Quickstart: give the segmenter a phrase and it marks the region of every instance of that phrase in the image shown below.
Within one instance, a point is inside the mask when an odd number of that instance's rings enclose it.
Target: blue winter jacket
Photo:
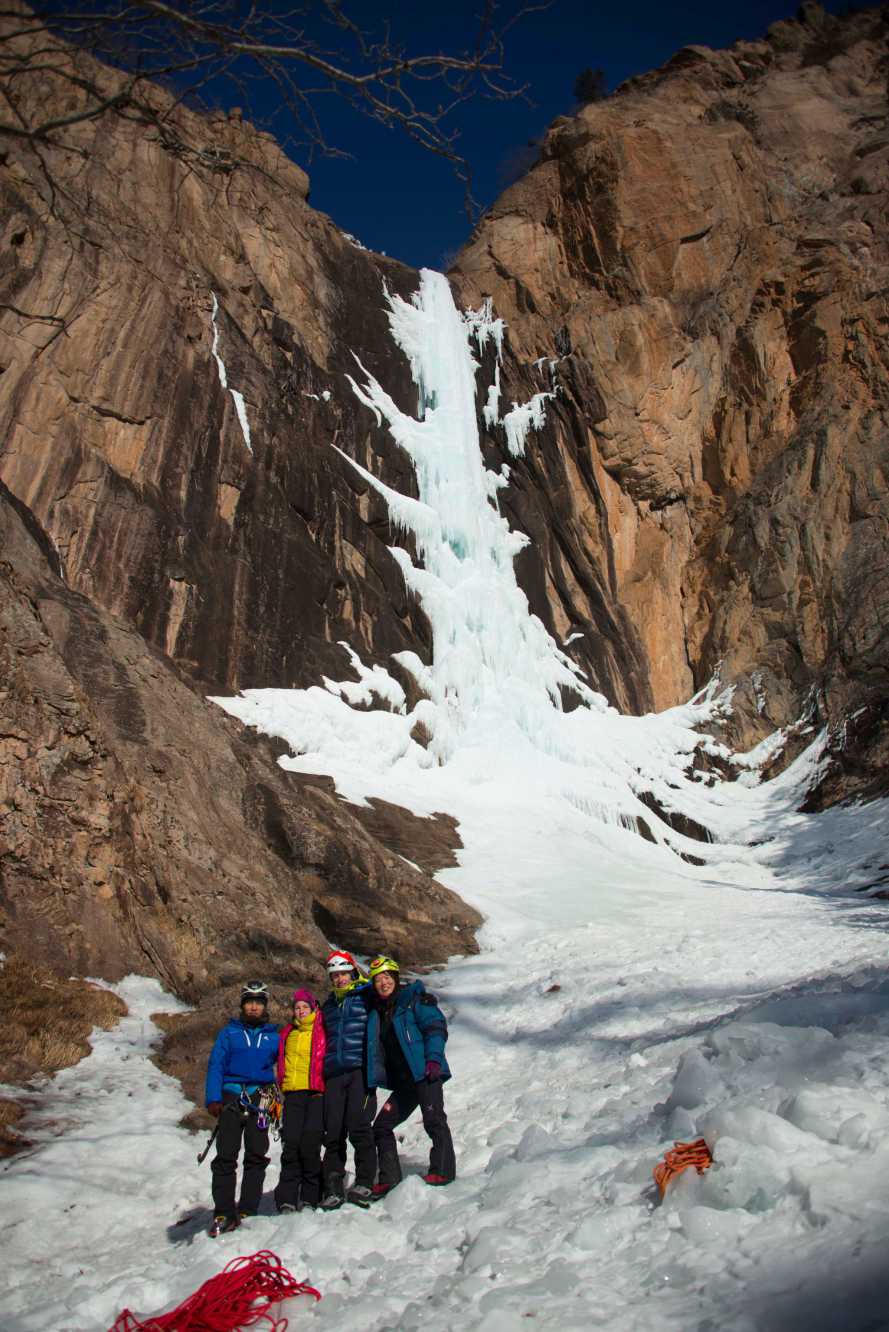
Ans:
[[[323,1070],[325,1083],[331,1078],[356,1068],[366,1068],[366,1041],[368,1014],[372,999],[371,986],[366,982],[358,982],[348,988],[344,997],[339,999],[334,991],[322,1006],[322,1016],[327,1037],[327,1044]],[[369,1087],[377,1086],[375,1082],[368,1080]]]
[[[426,1063],[432,1060],[440,1065],[444,1081],[452,1076],[444,1054],[448,1034],[447,1022],[433,995],[427,994],[421,981],[415,981],[400,988],[396,995],[392,1024],[413,1079],[418,1082],[424,1078]],[[376,1006],[371,1013],[368,1023],[368,1085],[391,1086],[382,1063],[380,1040],[380,1015]]]
[[[221,1102],[223,1090],[239,1091],[245,1086],[251,1090],[261,1086],[275,1083],[278,1045],[278,1027],[270,1022],[251,1027],[238,1019],[232,1019],[218,1034],[209,1058],[205,1090],[205,1103]]]

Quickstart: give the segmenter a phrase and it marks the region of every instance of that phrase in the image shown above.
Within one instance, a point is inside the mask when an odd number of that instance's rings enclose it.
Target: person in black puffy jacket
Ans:
[[[362,1207],[369,1207],[377,1168],[377,1155],[374,1143],[373,1122],[376,1111],[376,1090],[368,1081],[367,1025],[371,1002],[371,988],[350,953],[337,949],[327,958],[327,968],[333,990],[321,1009],[327,1043],[323,1070],[325,1085],[324,1111],[323,1210],[334,1210],[346,1200]],[[345,1192],[347,1138],[351,1142],[355,1157],[355,1177],[351,1188]]]

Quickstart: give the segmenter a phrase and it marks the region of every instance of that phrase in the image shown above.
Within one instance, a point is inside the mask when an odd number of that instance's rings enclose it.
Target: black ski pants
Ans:
[[[236,1211],[255,1214],[259,1209],[265,1172],[269,1162],[268,1152],[269,1138],[268,1130],[260,1130],[257,1125],[257,1112],[240,1107],[237,1095],[224,1093],[216,1142],[217,1146],[216,1155],[211,1165],[213,1202],[216,1214],[235,1215]],[[235,1204],[237,1164],[242,1138],[244,1147],[244,1163],[239,1203]]]
[[[346,1168],[347,1136],[355,1153],[355,1185],[371,1187],[375,1180],[377,1161],[373,1127],[373,1122],[376,1111],[376,1092],[367,1089],[362,1068],[357,1068],[327,1079],[324,1097],[324,1145],[323,1176],[326,1190],[342,1193]]]
[[[444,1108],[442,1079],[431,1081],[424,1079],[419,1082],[400,1082],[390,1093],[374,1123],[374,1134],[379,1160],[379,1182],[390,1187],[398,1183],[402,1176],[394,1130],[411,1115],[419,1103],[424,1128],[431,1140],[429,1173],[438,1175],[450,1181],[456,1177],[456,1164],[452,1138]]]
[[[321,1148],[323,1136],[323,1092],[302,1090],[285,1092],[281,1134],[282,1146],[280,1179],[275,1190],[275,1201],[278,1208],[285,1204],[296,1205],[300,1200],[306,1205],[317,1206],[321,1199]]]

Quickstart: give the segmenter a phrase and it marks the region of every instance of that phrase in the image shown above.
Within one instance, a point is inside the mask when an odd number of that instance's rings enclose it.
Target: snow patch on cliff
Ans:
[[[213,332],[213,338],[211,351],[216,363],[221,386],[230,393],[234,404],[237,418],[246,447],[252,456],[253,451],[250,427],[244,398],[241,392],[232,388],[228,384],[227,369],[219,351],[220,333],[218,322],[219,305],[215,292],[211,291],[212,305],[211,319]]]

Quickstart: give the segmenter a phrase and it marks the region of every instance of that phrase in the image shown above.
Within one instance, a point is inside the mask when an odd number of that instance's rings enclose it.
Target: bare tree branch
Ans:
[[[71,5],[48,0],[30,11],[22,4],[0,9],[0,86],[15,87],[16,116],[0,121],[0,134],[63,146],[59,132],[115,114],[155,125],[173,118],[176,108],[209,87],[217,95],[225,82],[244,93],[274,86],[281,99],[280,110],[290,120],[288,137],[305,150],[347,156],[326,139],[318,100],[335,96],[378,123],[401,132],[427,150],[449,161],[459,178],[468,183],[469,167],[458,147],[458,134],[446,124],[456,108],[472,97],[511,99],[526,94],[504,71],[503,38],[517,20],[548,5],[519,3],[498,27],[496,0],[485,0],[473,43],[455,52],[410,51],[393,38],[386,22],[375,33],[360,25],[345,10],[343,0],[309,0],[283,12],[276,6],[239,0],[82,0]],[[29,95],[23,85],[54,77],[79,87],[81,96],[65,113],[41,117],[44,101]],[[174,91],[165,108],[151,85],[158,80]],[[330,50],[324,38],[325,27],[332,33]],[[84,65],[84,57],[100,61],[99,65]]]

